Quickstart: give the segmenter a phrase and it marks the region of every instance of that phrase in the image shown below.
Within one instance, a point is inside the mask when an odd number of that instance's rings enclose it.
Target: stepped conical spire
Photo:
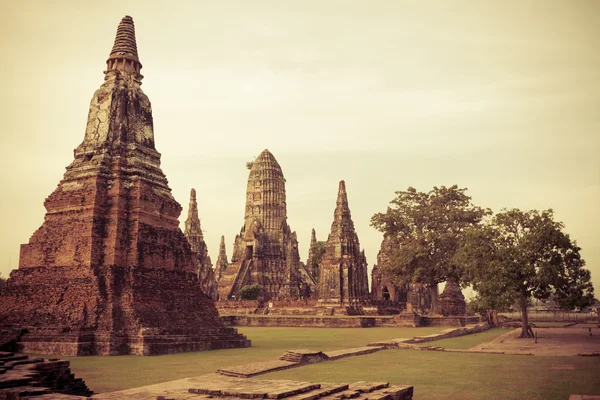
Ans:
[[[280,165],[269,150],[265,149],[252,163],[248,179],[245,218],[246,222],[246,228],[249,228],[251,223],[255,220],[259,221],[264,229],[271,231],[278,231],[281,227],[283,222],[287,220],[286,205],[285,180]]]
[[[323,255],[325,250],[323,246],[319,247],[316,236],[316,232],[313,227],[311,234],[311,238],[308,255],[307,262],[306,264],[315,281],[318,281],[319,277],[319,264]]]
[[[317,242],[316,237],[316,232],[314,228],[313,228],[311,233],[311,237],[310,246],[309,248],[314,246],[316,243]]]
[[[351,217],[347,196],[345,181],[341,180],[339,183],[338,196],[337,195],[336,207],[334,213],[334,220],[332,224],[332,233],[336,232],[341,234],[342,230],[348,229],[352,231],[354,230],[354,226]]]
[[[198,214],[198,210],[196,198],[196,191],[192,187],[190,195],[190,201],[188,211],[188,216],[185,222],[185,229],[184,233],[190,242],[193,251],[198,251],[198,249],[194,249],[194,245],[190,239],[191,236],[197,237],[199,240],[203,240],[203,233],[202,233],[200,220]]]
[[[228,262],[226,251],[225,242],[224,236],[221,236],[221,238],[218,256],[216,263],[215,269],[215,273],[217,281],[219,281],[223,273],[227,270]]]
[[[331,228],[331,232],[326,243],[326,249],[319,267],[319,280],[318,295],[320,303],[334,303],[355,306],[368,297],[368,283],[366,257],[360,249],[360,245],[350,213],[347,197],[345,183],[342,179],[339,184],[338,194],[334,214],[334,218]]]
[[[313,227],[311,234],[311,240],[310,242],[308,256],[307,261],[310,265],[312,259],[314,258],[314,254],[316,243],[317,245],[316,232],[314,228]]]
[[[341,209],[345,211],[347,208],[349,211],[347,196],[347,194],[344,180],[340,180],[339,185],[338,194],[336,204],[336,211]]]
[[[196,191],[192,188],[190,194],[190,201],[188,211],[188,217],[185,223],[185,229],[184,233],[190,245],[190,247],[195,256],[197,274],[200,281],[200,286],[203,292],[214,300],[218,299],[217,285],[210,257],[209,258],[207,247],[204,241],[199,218],[196,197]]]
[[[141,80],[140,71],[142,67],[138,57],[135,33],[135,28],[133,20],[130,16],[124,16],[118,26],[117,31],[113,47],[107,61],[107,71],[118,70],[123,72],[137,74]]]
[[[344,203],[348,204],[347,203],[347,194],[344,180],[341,180],[339,183],[338,193],[337,204]]]
[[[223,234],[221,237],[219,252],[219,258],[223,257],[222,258],[225,263],[229,262],[227,260],[226,248],[225,245],[225,240]]]
[[[254,161],[246,164],[250,167],[247,186],[244,219],[244,225],[235,239],[230,270],[221,280],[221,299],[239,297],[239,291],[243,285],[259,284],[262,288],[262,295],[265,300],[277,298],[296,299],[300,297],[300,265],[297,238],[287,223],[285,180],[281,167],[271,152],[265,148]]]
[[[136,162],[128,164],[130,168],[138,170],[144,164],[149,167],[147,172],[153,175],[153,181],[161,180],[164,188],[168,186],[160,168],[160,155],[155,149],[152,111],[150,101],[140,88],[142,77],[139,73],[141,66],[137,57],[133,22],[130,17],[125,17],[120,23],[115,44],[107,62],[107,68],[104,72],[104,82],[94,94],[91,101],[84,140],[75,151],[76,157],[86,164],[108,159],[104,158],[92,158],[93,152],[109,152],[113,154],[125,152],[132,153],[142,150],[143,157],[136,156]]]

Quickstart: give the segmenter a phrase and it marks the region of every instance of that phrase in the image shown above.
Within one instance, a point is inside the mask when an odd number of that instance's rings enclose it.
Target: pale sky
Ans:
[[[468,187],[474,203],[489,208],[554,209],[556,218],[566,224],[566,230],[579,244],[600,295],[600,1],[347,1],[259,1],[39,1],[1,2],[0,7],[0,171],[2,194],[0,213],[0,271],[5,277],[18,266],[19,248],[44,221],[43,200],[53,191],[73,157],[73,149],[83,140],[90,98],[103,81],[103,71],[121,17],[133,16],[144,80],[142,87],[153,105],[156,148],[162,155],[162,166],[175,196],[184,208],[180,221],[186,220],[190,188],[197,189],[199,213],[210,255],[216,261],[220,236],[225,235],[228,254],[231,258],[233,241],[243,224],[247,171],[245,164],[267,147],[280,163],[287,182],[288,224],[298,235],[301,259],[306,260],[311,229],[315,227],[318,240],[326,240],[332,220],[339,180],[345,179],[353,219],[370,268],[375,263],[382,235],[368,225],[372,214],[384,211],[396,191],[412,186],[424,192],[436,185]]]

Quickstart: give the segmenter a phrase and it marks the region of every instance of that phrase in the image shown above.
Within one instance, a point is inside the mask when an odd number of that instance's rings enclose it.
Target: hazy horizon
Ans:
[[[0,66],[0,163],[4,193],[0,215],[0,271],[5,278],[18,264],[19,248],[44,222],[43,200],[52,193],[73,158],[73,150],[83,139],[90,99],[100,84],[119,21],[125,15],[133,16],[143,77],[142,88],[152,103],[156,146],[173,195],[182,206],[181,227],[187,216],[190,188],[197,190],[199,214],[210,256],[216,262],[221,234],[225,236],[227,255],[231,259],[234,239],[243,225],[247,170],[245,164],[267,147],[281,165],[286,181],[288,225],[297,233],[301,260],[306,261],[311,230],[315,228],[318,240],[328,239],[339,181],[345,179],[353,221],[371,271],[383,236],[369,225],[371,215],[385,210],[395,191],[412,186],[423,192],[441,185],[467,187],[474,204],[489,208],[554,209],[556,219],[565,223],[565,230],[579,244],[596,288],[596,298],[600,296],[600,75],[600,3],[594,1],[464,2],[426,4],[412,1],[340,1],[288,3],[273,1],[172,2],[158,7],[155,3],[110,1],[84,6],[74,1],[29,1],[0,5],[0,47],[4,61]]]

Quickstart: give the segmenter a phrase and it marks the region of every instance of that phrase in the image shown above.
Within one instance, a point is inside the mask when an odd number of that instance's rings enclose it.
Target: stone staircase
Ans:
[[[385,347],[379,346],[364,346],[362,347],[332,351],[325,353],[329,360],[335,360],[340,358],[370,354],[381,350]]]
[[[326,354],[320,351],[302,349],[300,350],[289,350],[278,358],[281,360],[292,362],[300,364],[309,364],[323,361],[327,361],[329,358]]]
[[[282,360],[296,363],[300,363],[302,360],[303,355],[294,351],[287,351],[278,359]]]
[[[218,374],[230,377],[243,378],[249,378],[253,376],[295,367],[299,365],[299,363],[282,360],[268,360],[270,361],[256,362],[237,366],[222,368],[217,370],[217,374]]]
[[[75,378],[70,369],[68,361],[56,359],[32,358],[26,355],[17,355],[11,352],[0,352],[0,399],[17,399],[21,398],[50,399],[72,399],[89,397],[92,393],[81,378]]]
[[[361,381],[350,384],[341,384],[306,382],[302,382],[286,380],[254,380],[208,375],[204,377],[195,378],[191,381],[192,387],[188,389],[188,393],[208,396],[225,399],[274,399],[297,400],[315,400],[319,399],[328,400],[354,399],[361,400],[412,400],[413,392],[413,386],[391,385],[386,382],[373,382]],[[173,396],[174,400],[178,400],[178,396]]]
[[[329,360],[329,357],[324,353],[320,351],[302,349],[300,350],[288,350],[278,359],[252,363],[237,366],[222,368],[216,371],[218,374],[231,377],[242,378],[248,378],[253,376],[276,371]]]
[[[245,284],[247,280],[248,271],[250,271],[253,260],[241,260],[241,264],[233,281],[233,283],[229,292],[228,298],[238,293]]]
[[[348,384],[337,384],[321,383],[319,388],[303,393],[287,397],[287,400],[314,400],[328,396],[334,395],[342,392],[347,390],[349,386]]]

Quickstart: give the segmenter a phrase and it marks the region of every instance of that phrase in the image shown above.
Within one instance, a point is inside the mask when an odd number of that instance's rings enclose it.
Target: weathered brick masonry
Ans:
[[[108,59],[104,82],[92,97],[84,140],[74,151],[74,159],[55,190],[44,202],[47,212],[43,224],[21,248],[19,268],[11,273],[0,301],[0,323],[7,329],[25,328],[30,332],[20,337],[20,346],[27,352],[72,355],[154,354],[249,346],[249,341],[233,329],[223,327],[213,302],[200,289],[194,257],[189,244],[179,227],[180,205],[173,197],[160,165],[160,154],[155,150],[152,112],[149,99],[141,90],[141,64],[138,58],[133,20],[126,15],[119,25],[113,48]]]

